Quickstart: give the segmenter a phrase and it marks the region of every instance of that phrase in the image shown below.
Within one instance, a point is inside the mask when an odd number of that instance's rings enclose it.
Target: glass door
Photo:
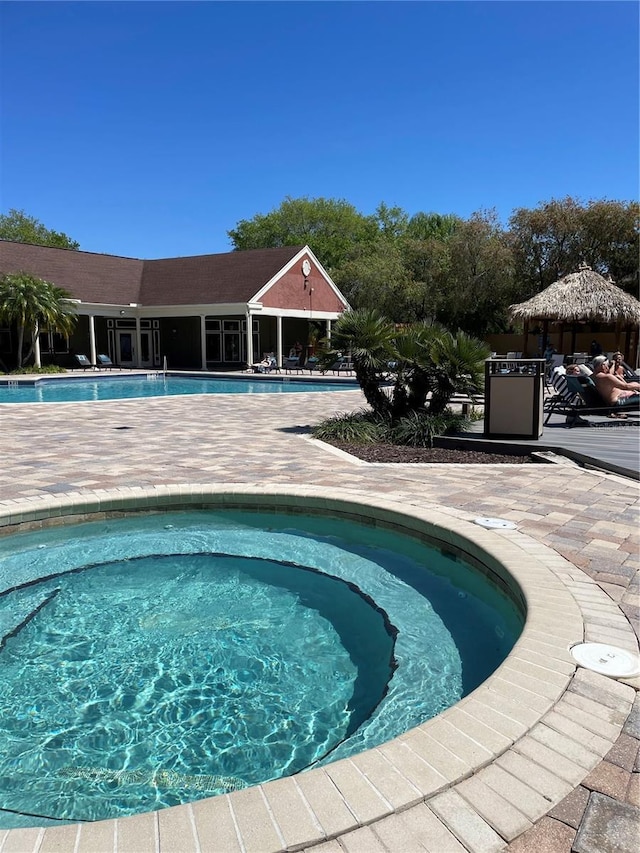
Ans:
[[[139,366],[136,356],[136,335],[134,330],[123,330],[117,329],[117,338],[118,364],[124,367],[153,367],[153,352],[152,333],[148,330],[141,330],[140,337],[141,349]]]
[[[150,331],[141,330],[141,355],[140,362],[142,367],[153,367],[153,349],[151,333]]]
[[[130,331],[117,330],[117,360],[119,365],[126,367],[131,367],[135,366],[135,333]]]

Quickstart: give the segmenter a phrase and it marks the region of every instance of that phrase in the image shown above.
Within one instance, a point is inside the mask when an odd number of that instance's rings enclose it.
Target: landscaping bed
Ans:
[[[428,448],[382,444],[355,444],[330,442],[336,447],[362,460],[373,463],[405,463],[502,464],[536,464],[537,460],[528,455],[504,454],[471,449],[435,447]]]

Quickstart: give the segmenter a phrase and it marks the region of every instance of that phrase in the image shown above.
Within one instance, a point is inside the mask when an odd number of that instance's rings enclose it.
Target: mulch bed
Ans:
[[[420,448],[392,445],[366,445],[333,443],[334,446],[362,460],[373,463],[441,463],[466,464],[524,464],[537,462],[531,456],[494,453],[484,452],[479,450],[438,448]]]

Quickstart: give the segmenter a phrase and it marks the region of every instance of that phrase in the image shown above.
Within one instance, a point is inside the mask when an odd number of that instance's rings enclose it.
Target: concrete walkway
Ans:
[[[601,853],[635,851],[640,835],[640,708],[637,679],[625,684],[573,666],[569,656],[557,653],[552,666],[532,646],[502,670],[491,690],[507,685],[497,704],[487,691],[475,706],[473,722],[464,702],[433,722],[437,729],[416,730],[373,758],[329,764],[315,789],[303,776],[176,809],[93,825],[0,831],[0,851],[119,851],[175,853],[312,849],[318,853],[488,851]],[[270,395],[220,395],[113,402],[0,406],[3,458],[0,474],[0,508],[5,524],[45,505],[76,506],[133,494],[162,494],[162,486],[201,492],[229,487],[305,494],[305,489],[403,507],[465,531],[478,515],[512,519],[519,527],[513,536],[493,540],[539,560],[553,577],[553,597],[531,617],[548,619],[536,642],[594,640],[637,650],[639,577],[638,484],[615,475],[586,470],[569,463],[557,465],[469,466],[366,465],[308,440],[307,427],[330,414],[363,406],[359,391]],[[272,794],[278,784],[284,794],[300,799],[306,809],[308,830],[290,824],[287,803]],[[456,738],[447,746],[449,727],[456,727]],[[426,769],[439,778],[425,782]],[[205,815],[203,803],[215,803]]]

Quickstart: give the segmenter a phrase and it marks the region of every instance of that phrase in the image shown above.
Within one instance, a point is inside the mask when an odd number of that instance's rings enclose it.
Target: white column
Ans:
[[[246,356],[247,366],[253,365],[254,361],[253,345],[252,324],[252,317],[250,309],[247,309],[246,316]]]
[[[36,368],[41,368],[41,353],[39,339],[39,327],[40,326],[36,325],[34,343],[33,351],[34,357],[34,363]],[[19,353],[19,359],[21,360],[22,355],[23,354]]]
[[[141,332],[140,319],[137,315],[135,319],[136,325],[136,352],[135,363],[138,368],[142,366],[141,363],[141,353],[142,349],[141,344]]]
[[[206,345],[206,315],[200,315],[201,353],[201,366],[203,370],[207,370]]]
[[[326,321],[326,331],[327,347],[330,348],[331,346],[331,332],[332,322],[329,318]]]
[[[96,347],[95,326],[95,317],[91,314],[88,316],[89,326],[90,357],[92,365],[97,365],[97,351]]]
[[[277,354],[278,366],[282,366],[283,362],[283,350],[282,327],[282,316],[278,315],[276,319],[277,337]]]

